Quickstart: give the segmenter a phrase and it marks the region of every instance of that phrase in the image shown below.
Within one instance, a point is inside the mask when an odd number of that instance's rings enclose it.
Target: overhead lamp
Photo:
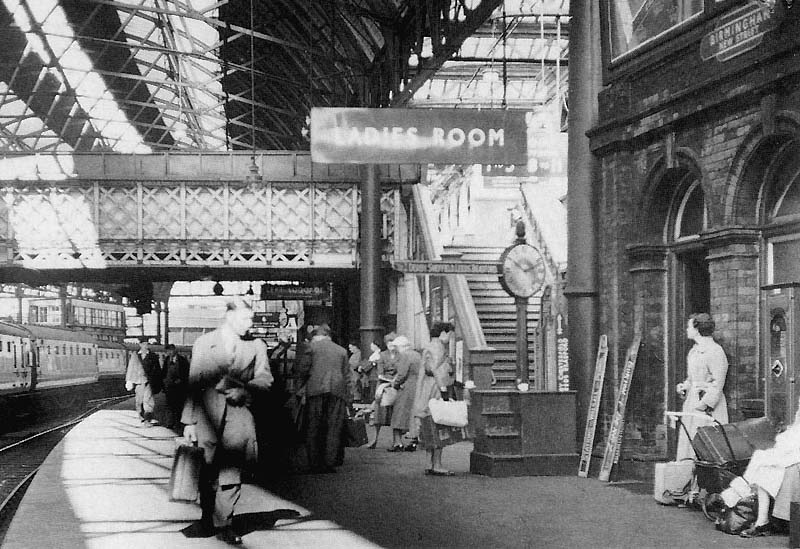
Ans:
[[[218,280],[213,287],[213,291],[214,295],[218,296],[222,296],[224,292],[224,289],[222,285]]]
[[[254,90],[255,86],[254,47],[254,13],[253,0],[250,0],[250,89],[251,111],[251,143],[252,151],[251,162],[246,180],[247,184],[254,184],[262,182],[262,177],[259,172],[255,159],[256,155],[255,128],[255,95]]]
[[[409,56],[408,61],[408,65],[409,67],[414,68],[418,66],[419,64],[419,56],[414,52]]]

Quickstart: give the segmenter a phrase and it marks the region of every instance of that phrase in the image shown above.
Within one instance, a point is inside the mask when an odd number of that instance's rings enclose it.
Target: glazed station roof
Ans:
[[[569,18],[568,0],[363,0],[0,0],[0,149],[4,154],[88,151],[151,152],[174,150],[308,149],[308,113],[313,106],[384,107],[388,106],[530,108],[548,104],[563,112],[566,94]]]

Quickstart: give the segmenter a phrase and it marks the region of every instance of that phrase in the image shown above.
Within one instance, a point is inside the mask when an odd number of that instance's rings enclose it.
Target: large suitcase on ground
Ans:
[[[663,463],[656,463],[655,467],[654,490],[653,495],[655,500],[663,504],[670,505],[676,503],[675,498],[685,493],[692,480],[694,464],[693,460],[682,460]]]
[[[177,444],[169,484],[169,497],[171,501],[181,501],[194,502],[199,498],[199,481],[200,471],[204,458],[204,452],[201,448],[180,438],[176,440]]]

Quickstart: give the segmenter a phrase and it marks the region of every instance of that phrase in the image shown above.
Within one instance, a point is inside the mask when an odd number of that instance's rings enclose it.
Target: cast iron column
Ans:
[[[529,369],[527,317],[528,307],[528,298],[515,297],[516,307],[516,325],[517,381],[517,385],[529,382]]]
[[[382,336],[383,329],[380,324],[381,282],[380,274],[381,256],[381,210],[380,205],[381,193],[378,166],[373,164],[361,165],[361,204],[359,253],[360,259],[360,342],[363,356],[370,356],[370,342]]]
[[[566,295],[568,305],[569,365],[571,387],[577,392],[577,436],[579,445],[583,436],[590,396],[598,335],[597,318],[598,301],[597,282],[597,207],[594,189],[601,184],[597,161],[590,149],[589,139],[586,134],[596,123],[598,118],[597,96],[601,82],[601,71],[599,11],[596,0],[572,0],[570,4],[570,52],[568,158],[568,259]]]

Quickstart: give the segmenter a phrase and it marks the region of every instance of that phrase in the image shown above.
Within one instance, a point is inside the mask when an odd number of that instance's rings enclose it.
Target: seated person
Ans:
[[[800,501],[800,410],[791,425],[776,437],[774,447],[764,450],[755,450],[745,472],[742,476],[757,491],[758,505],[758,513],[755,523],[749,528],[739,534],[743,537],[754,537],[770,535],[772,531],[769,520],[770,498],[774,498],[772,515],[778,519],[789,520],[790,501]]]

